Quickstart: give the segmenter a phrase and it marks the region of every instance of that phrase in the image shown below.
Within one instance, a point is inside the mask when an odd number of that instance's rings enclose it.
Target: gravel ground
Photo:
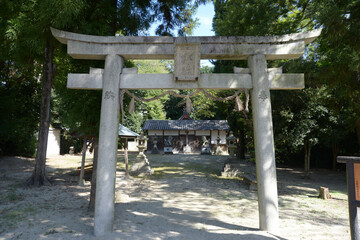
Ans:
[[[346,172],[335,172],[324,170],[313,170],[311,179],[302,179],[301,169],[277,168],[279,199],[280,231],[277,236],[258,230],[257,192],[248,190],[248,185],[237,179],[226,179],[219,177],[221,169],[227,157],[223,156],[181,155],[166,156],[162,155],[147,155],[156,174],[148,178],[124,178],[123,163],[118,165],[116,185],[116,203],[114,233],[102,238],[96,238],[92,235],[93,227],[93,214],[87,211],[90,186],[89,181],[83,186],[78,186],[75,178],[67,174],[80,165],[80,156],[67,155],[48,159],[47,171],[55,180],[53,186],[37,188],[26,188],[21,185],[31,174],[34,160],[17,157],[0,157],[0,239],[150,239],[252,239],[257,240],[282,239],[350,239],[348,220],[346,186]],[[329,187],[332,197],[329,201],[317,198],[319,186]],[[135,156],[130,154],[130,163]],[[119,160],[123,162],[123,156],[119,155]]]

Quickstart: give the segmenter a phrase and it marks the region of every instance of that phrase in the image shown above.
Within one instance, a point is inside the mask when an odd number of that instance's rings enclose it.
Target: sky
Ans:
[[[194,29],[192,37],[193,36],[214,36],[214,32],[212,30],[212,21],[215,13],[214,11],[214,7],[212,2],[209,2],[208,4],[202,5],[199,6],[195,14],[195,18],[197,18],[199,23],[198,27]],[[200,66],[207,66],[212,67],[213,65],[207,60],[201,60],[200,64],[202,65]],[[155,36],[155,27],[158,25],[156,24],[157,23],[153,24],[149,31],[150,32],[150,36]]]
[[[200,24],[194,31],[192,36],[214,36],[214,32],[212,30],[212,20],[214,16],[215,12],[214,11],[214,7],[212,2],[209,2],[208,4],[202,5],[199,6],[195,14],[195,19],[196,17],[199,21],[199,25]],[[151,27],[149,30],[150,36],[155,36],[155,28],[157,27],[158,23],[159,22],[155,22]]]
[[[214,32],[212,30],[212,22],[214,15],[214,7],[212,2],[211,2],[204,5],[200,5],[196,12],[195,17],[199,19],[200,26],[195,29],[193,33],[193,36],[214,36]]]
[[[214,11],[214,7],[212,2],[211,2],[204,5],[200,5],[196,12],[195,17],[199,19],[199,24],[200,24],[194,31],[192,36],[214,36],[214,32],[212,30],[212,21],[215,13]],[[211,67],[214,65],[207,60],[201,60],[200,62],[201,66],[206,66]]]

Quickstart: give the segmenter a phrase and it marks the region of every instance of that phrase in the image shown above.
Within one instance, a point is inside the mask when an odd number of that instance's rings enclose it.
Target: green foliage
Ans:
[[[168,94],[165,96],[156,100],[148,102],[140,102],[136,101],[135,110],[139,112],[137,112],[137,117],[132,117],[128,119],[135,119],[139,120],[139,115],[143,116],[144,119],[139,122],[142,123],[147,119],[157,119],[161,120],[166,119],[166,114],[164,108],[165,103],[169,98]],[[171,69],[172,61],[154,60],[137,60],[133,62],[138,69],[138,73],[141,74],[164,73],[169,73],[169,69]],[[163,90],[149,90],[147,91],[132,91],[136,96],[148,99],[156,97],[164,92]],[[130,126],[138,125],[140,123],[130,123]],[[140,129],[137,126],[136,129]]]
[[[166,113],[166,119],[175,120],[179,119],[181,117],[184,112],[184,106],[183,99],[170,95],[164,105],[164,109]],[[182,94],[182,95],[186,94],[186,91],[184,90],[175,90],[178,94]]]
[[[36,80],[26,76],[26,73],[19,69],[7,66],[8,68],[0,73],[3,80],[0,83],[0,113],[0,147],[4,154],[14,155],[17,154],[27,156],[32,156],[35,149],[35,133],[38,127],[37,123],[38,119],[39,100],[39,96],[32,94],[40,89]],[[15,72],[14,75],[5,72],[7,71],[12,71],[13,68]],[[6,79],[10,75],[12,76]]]
[[[360,44],[358,40],[360,37],[360,2],[351,0],[337,1],[332,1],[332,4],[328,4],[327,1],[318,0],[313,3],[310,13],[317,23],[324,28],[320,39],[319,46],[316,50],[318,62],[321,67],[320,71],[321,75],[320,80],[330,86],[334,92],[335,100],[332,105],[339,110],[340,103],[347,103],[346,110],[342,111],[348,113],[344,117],[348,129],[354,129],[357,123],[360,122],[360,108],[358,107],[360,103]],[[357,130],[360,134],[359,126]],[[359,134],[359,143],[360,145],[360,136]]]
[[[193,109],[191,113],[191,118],[196,119],[213,119],[215,116],[214,108],[216,107],[213,100],[207,98],[204,94],[201,93],[191,98]],[[186,101],[185,99],[179,98],[171,95],[165,104],[166,117],[169,119],[176,120],[180,118],[185,111]],[[201,66],[200,71],[202,73],[211,73],[214,71],[213,67],[205,66]],[[191,94],[195,90],[176,90],[177,94],[186,95]],[[211,91],[212,95],[216,93],[216,91]]]
[[[358,135],[358,141],[360,145],[360,116],[359,63],[360,5],[360,1],[347,0],[343,1],[337,0],[329,2],[324,0],[308,1],[252,1],[236,0],[232,1],[216,0],[214,4],[215,8],[215,16],[213,20],[213,25],[216,35],[237,35],[241,36],[252,35],[276,35],[311,30],[315,27],[323,27],[323,32],[319,39],[307,47],[304,58],[298,60],[284,61],[268,61],[268,67],[276,67],[283,66],[283,71],[291,73],[305,73],[306,89],[302,91],[272,91],[273,115],[277,156],[283,161],[291,158],[290,153],[302,153],[304,144],[317,145],[333,149],[333,153],[337,154],[336,146],[354,145],[343,141],[348,141],[357,129]],[[248,63],[239,61],[215,61],[215,72],[233,72],[233,66],[246,67]],[[244,119],[238,122],[230,117],[229,122],[233,122],[232,128],[238,129],[245,128],[248,136],[251,136],[251,124],[246,124],[246,115],[236,117]],[[349,154],[356,152],[358,148],[353,150]],[[220,109],[228,109],[225,105]]]
[[[127,114],[125,118],[125,123],[124,125],[131,130],[137,133],[140,133],[142,128],[144,124],[146,119],[143,116],[140,112],[136,112],[132,114]]]
[[[46,45],[55,46],[55,62],[57,70],[54,86],[52,105],[52,125],[66,128],[78,134],[96,135],[98,130],[100,102],[100,92],[90,91],[80,91],[66,89],[66,80],[68,72],[88,72],[89,67],[102,67],[104,63],[74,60],[69,58],[66,54],[66,48],[53,38],[50,32],[50,27],[86,34],[99,35],[146,35],[151,23],[158,21],[159,26],[157,32],[162,35],[172,35],[177,29],[182,33],[190,33],[197,22],[192,17],[197,5],[206,1],[203,0],[191,1],[164,1],[160,0],[108,1],[96,0],[92,1],[76,0],[35,0],[29,1],[16,0],[12,1],[1,1],[0,18],[0,101],[0,109],[2,113],[0,117],[0,147],[5,154],[13,154],[32,155],[34,151],[34,135],[38,127],[40,95],[41,95],[40,83],[45,75],[42,72],[44,61],[44,50]],[[153,118],[166,118],[162,108],[157,106],[159,104],[149,105],[148,115]],[[153,95],[157,93],[149,93]]]
[[[149,73],[147,74],[154,73],[169,73],[169,72],[172,67],[173,63],[172,59],[171,61],[167,60],[134,60],[133,62],[138,69],[138,73],[141,74]]]
[[[213,22],[213,28],[216,34],[216,35],[231,36],[237,35],[244,36],[262,36],[264,35],[292,33],[297,32],[302,29],[310,27],[309,20],[305,18],[305,11],[308,5],[308,1],[276,0],[254,0],[256,1],[237,0],[229,1],[221,0],[214,1],[215,11],[215,16]]]
[[[162,120],[166,119],[166,114],[164,110],[164,104],[168,98],[168,94],[167,96],[160,98],[160,99],[149,102],[146,102],[146,110],[145,115],[146,115],[148,119],[155,119]],[[145,96],[146,99],[156,97],[162,93],[164,91],[160,90],[148,90],[150,91],[146,91]]]
[[[50,38],[50,26],[64,28],[72,21],[79,12],[83,5],[83,1],[69,1],[65,0],[61,1],[46,0],[42,1],[26,1],[18,0],[16,1],[6,1],[1,3],[0,26],[1,37],[0,46],[0,95],[1,100],[0,109],[2,112],[0,119],[0,147],[5,154],[15,154],[19,155],[32,156],[35,150],[35,133],[38,129],[41,90],[39,81],[42,79],[42,66],[45,44]]]
[[[296,150],[304,144],[304,142],[308,142],[312,145],[315,145],[319,143],[319,139],[323,133],[325,135],[327,130],[325,122],[330,122],[331,119],[329,111],[325,104],[324,100],[328,97],[325,86],[319,89],[315,89],[309,88],[292,95],[288,101],[291,101],[291,103],[288,102],[282,106],[276,107],[281,109],[279,113],[281,120],[277,122],[276,129],[280,131],[277,134],[277,140],[279,143],[283,143],[290,147],[290,149]]]
[[[177,0],[165,1],[159,0],[152,3],[152,11],[149,11],[153,14],[155,21],[162,22],[156,29],[156,34],[165,36],[166,35],[170,35],[174,30],[178,29],[178,35],[190,34],[195,26],[197,25],[197,20],[192,18],[197,6],[200,4],[207,2],[207,0],[197,0],[193,1],[189,0]]]

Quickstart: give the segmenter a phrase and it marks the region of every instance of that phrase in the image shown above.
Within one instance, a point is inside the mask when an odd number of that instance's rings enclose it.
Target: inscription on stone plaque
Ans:
[[[111,91],[106,91],[105,94],[104,99],[109,99],[114,100],[115,96],[113,92]]]
[[[175,72],[174,77],[176,81],[197,81],[200,76],[200,44],[194,43],[181,43],[175,45]]]
[[[355,193],[355,197],[356,201],[360,201],[360,164],[358,163],[354,163],[354,177]]]

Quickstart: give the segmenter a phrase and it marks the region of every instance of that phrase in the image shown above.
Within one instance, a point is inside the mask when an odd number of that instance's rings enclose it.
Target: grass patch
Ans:
[[[17,238],[15,239],[20,239],[22,237],[23,233],[21,233],[15,237]]]
[[[12,191],[8,193],[8,197],[7,195],[9,201],[14,201],[18,199],[19,199],[19,197],[20,195],[15,192],[17,191]]]
[[[22,221],[24,218],[30,215],[35,213],[35,209],[31,206],[29,205],[22,208],[15,209],[13,208],[5,208],[1,210],[0,211],[0,225],[4,227],[5,228],[16,226],[18,222]]]
[[[346,193],[339,191],[330,191],[330,195],[333,197],[331,198],[344,199],[346,200],[348,196],[347,193]]]
[[[0,195],[0,203],[9,201],[13,202],[18,200],[22,200],[23,199],[23,195],[17,192],[18,184],[13,184],[8,187],[8,189],[4,193]]]
[[[165,166],[161,167],[153,167],[154,171],[154,174],[148,177],[151,179],[155,179],[170,178],[179,177],[185,174],[184,172],[184,168],[175,166]]]
[[[58,233],[59,232],[54,229],[52,229],[48,231],[44,234],[45,236]]]
[[[219,176],[220,174],[220,170],[212,167],[213,166],[209,166],[197,163],[185,162],[173,163],[175,162],[163,162],[159,163],[156,163],[151,166],[154,170],[154,174],[148,177],[152,179],[171,178],[184,176],[185,175],[193,175],[201,177],[202,176],[211,178],[215,178]]]

